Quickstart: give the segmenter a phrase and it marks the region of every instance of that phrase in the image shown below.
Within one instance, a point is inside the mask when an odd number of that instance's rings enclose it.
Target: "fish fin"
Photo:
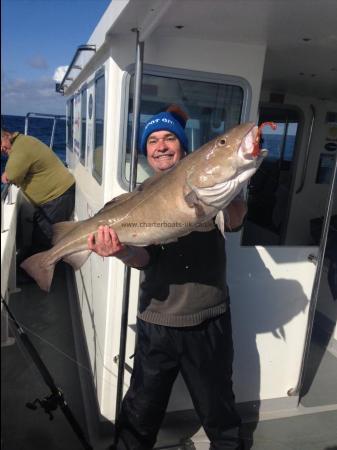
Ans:
[[[63,258],[63,262],[64,261],[71,265],[74,269],[74,270],[78,270],[86,261],[90,255],[91,254],[91,250],[85,250],[78,252],[68,255]]]
[[[136,187],[136,189],[131,192],[124,193],[114,198],[108,202],[104,204],[103,208],[100,209],[96,214],[97,214],[103,211],[114,207],[123,203],[133,197],[137,195],[145,189],[146,189],[153,184],[160,178],[165,174],[162,173],[157,173],[147,179],[142,183]]]
[[[102,210],[112,208],[110,207],[115,207],[117,203],[122,203],[127,200],[131,197],[135,195],[136,192],[127,192],[129,193],[124,193],[114,198],[108,202],[104,204],[103,208],[97,212],[97,214],[102,211]]]
[[[155,174],[145,180],[139,185],[137,187],[136,191],[132,191],[135,192],[141,192],[145,189],[147,189],[154,184],[158,182],[158,180],[165,176],[165,173],[167,173],[171,170],[167,170],[169,171],[156,173]]]
[[[184,192],[184,198],[188,206],[192,208],[193,206],[194,208],[195,204],[198,200],[198,199],[194,191],[192,190],[191,190],[187,193]]]
[[[229,216],[226,210],[220,210],[217,214],[215,218],[215,223],[220,231],[224,238],[226,238],[225,233],[225,228],[230,229]]]
[[[19,266],[27,272],[29,276],[33,278],[41,289],[45,291],[49,292],[53,277],[55,266],[55,264],[48,264],[46,260],[46,254],[49,252],[47,251],[35,254],[28,258],[23,261]]]
[[[213,220],[209,220],[209,221],[201,223],[195,231],[202,232],[208,232],[215,229],[215,225]]]
[[[124,193],[114,198],[108,202],[104,204],[103,208],[100,209],[96,214],[97,214],[103,211],[114,207],[123,203],[138,194],[142,189],[142,185],[139,185],[134,191],[130,192]]]
[[[196,194],[193,190],[189,190],[191,191],[185,193],[186,188],[185,190],[184,188],[184,197],[185,201],[190,208],[194,208],[197,217],[203,217],[205,214],[204,208]]]
[[[52,228],[53,232],[52,243],[54,245],[61,240],[64,236],[70,232],[76,227],[78,226],[78,222],[70,221],[66,221],[62,222],[59,222],[53,225]]]
[[[159,241],[155,241],[150,244],[155,245],[156,245],[160,246],[175,242],[178,242],[178,238],[176,237],[171,237],[173,238],[161,239]]]

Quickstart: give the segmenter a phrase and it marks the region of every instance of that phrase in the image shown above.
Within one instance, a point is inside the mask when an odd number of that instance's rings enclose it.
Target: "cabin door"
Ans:
[[[263,130],[261,142],[261,146],[268,149],[268,154],[257,173],[253,176],[248,187],[248,211],[247,222],[243,235],[243,245],[282,245],[285,241],[288,223],[290,203],[292,198],[295,152],[300,119],[299,112],[294,109],[286,108],[260,107],[259,124],[271,121],[277,124],[276,132],[266,126]]]
[[[316,262],[325,245],[319,236],[315,239],[312,226],[318,216],[322,222],[327,212],[327,201],[332,184],[318,185],[311,174],[316,172],[317,153],[318,145],[312,146],[304,187],[300,193],[298,187],[303,167],[303,149],[308,141],[308,132],[310,125],[310,115],[306,116],[294,108],[266,106],[260,109],[260,122],[272,121],[277,123],[276,133],[266,126],[263,133],[263,146],[270,152],[248,187],[248,217],[241,233],[228,233],[227,244],[228,263],[227,270],[233,317],[233,332],[235,347],[234,380],[237,402],[253,401],[256,409],[258,401],[273,400],[278,408],[277,399],[288,398],[288,393],[295,391],[301,376],[303,356],[308,346],[307,330],[313,319],[316,303],[314,294],[320,280]],[[313,132],[314,143],[323,130],[323,125],[317,122]],[[289,235],[294,234],[293,225],[299,230],[298,241],[289,239]],[[323,198],[316,204],[323,209],[318,209],[314,200],[320,192]]]

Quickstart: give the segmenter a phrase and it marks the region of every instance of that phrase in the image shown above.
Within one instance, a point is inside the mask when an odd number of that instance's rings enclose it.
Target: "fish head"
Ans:
[[[268,150],[261,150],[259,145],[260,135],[260,130],[254,123],[248,122],[237,126],[206,144],[196,153],[200,152],[199,156],[196,163],[191,165],[190,171],[187,175],[187,184],[197,195],[199,199],[208,204],[217,207],[225,207],[228,203],[244,186],[249,179],[256,171],[267,154]]]
[[[250,168],[258,168],[264,158],[267,154],[267,150],[261,150],[259,147],[259,129],[254,123],[250,122],[244,124],[240,124],[229,131],[217,137],[202,147],[195,153],[199,153],[195,164],[192,164],[188,175],[188,181],[191,186],[198,187],[210,187],[223,182],[227,181]]]

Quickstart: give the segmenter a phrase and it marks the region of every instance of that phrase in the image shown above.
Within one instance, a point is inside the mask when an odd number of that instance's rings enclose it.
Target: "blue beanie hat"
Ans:
[[[188,140],[184,130],[186,122],[184,118],[177,114],[173,112],[163,112],[153,116],[145,125],[143,133],[141,137],[141,149],[145,155],[146,153],[146,148],[147,140],[150,134],[157,131],[163,131],[163,130],[171,132],[175,134],[179,140],[182,146],[187,153],[188,149]]]

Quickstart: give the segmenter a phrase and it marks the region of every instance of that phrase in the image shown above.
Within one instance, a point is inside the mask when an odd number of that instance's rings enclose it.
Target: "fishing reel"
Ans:
[[[38,398],[36,399],[32,402],[28,402],[26,403],[26,407],[32,410],[37,410],[39,405],[49,417],[49,420],[53,420],[54,416],[53,417],[52,411],[55,411],[59,405],[61,399],[62,402],[63,398],[63,394],[62,391],[58,390],[58,392],[45,397],[42,400]]]

